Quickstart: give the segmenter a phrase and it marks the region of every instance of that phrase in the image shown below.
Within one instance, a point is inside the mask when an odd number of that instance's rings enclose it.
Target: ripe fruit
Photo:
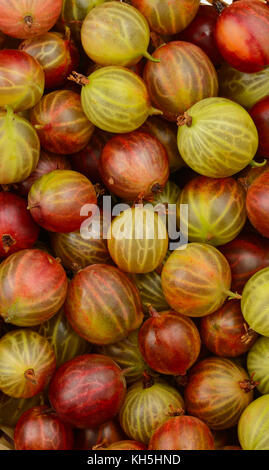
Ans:
[[[241,303],[241,307],[243,315],[246,321],[253,330],[262,335],[269,337],[269,305],[268,301],[269,295],[268,296],[269,276],[269,269],[268,267],[256,272],[249,280],[246,284],[243,291]]]
[[[20,197],[10,192],[0,192],[0,257],[6,257],[13,253],[27,248],[31,248],[37,240],[39,231],[38,227],[34,222],[27,208],[26,202]]]
[[[112,359],[123,369],[125,378],[127,383],[132,383],[137,381],[141,379],[145,371],[149,369],[148,365],[145,362],[139,348],[138,339],[138,330],[135,330],[122,340],[113,344],[102,346],[95,348],[98,353],[108,356]]]
[[[139,344],[140,350],[147,364],[154,370],[162,374],[173,375],[185,375],[187,371],[196,361],[199,355],[200,351],[201,342],[199,333],[193,321],[188,318],[179,315],[171,310],[159,313],[151,308],[150,313],[151,317],[145,321],[139,331]]]
[[[221,67],[218,72],[219,83],[220,87],[219,94],[236,102],[247,109],[249,109],[265,96],[269,94],[269,66],[258,72],[249,74],[234,69],[227,64],[225,62]]]
[[[92,450],[94,446],[98,446],[98,451],[100,445],[105,442],[108,445],[112,444],[126,437],[121,428],[116,418],[103,424],[96,428],[80,429],[75,430],[75,450]]]
[[[247,366],[250,376],[255,376],[255,379],[258,383],[257,388],[261,394],[269,394],[269,366],[268,362],[269,352],[269,338],[265,337],[259,337],[255,344],[251,348],[248,354],[247,359]]]
[[[240,303],[238,300],[232,300],[227,302],[218,310],[212,314],[202,318],[200,326],[200,332],[203,343],[213,354],[223,357],[236,357],[248,351],[257,339],[257,334],[247,326],[241,312]],[[255,374],[255,379],[257,379]]]
[[[152,272],[144,274],[134,274],[132,277],[139,291],[143,307],[145,312],[147,312],[150,305],[158,311],[168,310],[169,306],[164,296],[162,289],[161,282],[161,278],[160,274],[153,270]]]
[[[86,53],[92,61],[103,66],[114,65],[129,66],[137,64],[143,56],[151,60],[151,56],[147,51],[150,39],[150,31],[149,26],[144,16],[135,8],[128,4],[115,2],[106,2],[90,10],[82,25],[81,34],[82,45]]]
[[[32,125],[26,120],[13,113],[12,109],[8,107],[7,112],[0,112],[0,152],[1,156],[0,165],[0,184],[12,184],[22,181],[30,175],[36,168],[40,154],[40,143],[36,132]]]
[[[99,236],[99,230],[93,226],[91,238],[87,239],[84,239],[79,231],[68,233],[51,233],[50,239],[53,250],[56,256],[60,258],[65,268],[71,271],[76,272],[90,265],[97,264],[111,264],[111,259],[108,252],[107,243],[102,237],[102,231]],[[102,230],[102,223],[101,221],[100,230]],[[98,238],[94,239],[94,234]]]
[[[176,250],[170,255],[163,268],[162,273],[162,287],[166,299],[171,308],[184,315],[195,317],[205,316],[215,311],[220,308],[228,296],[236,297],[236,294],[232,294],[229,289],[231,284],[231,273],[229,265],[224,256],[215,248],[207,244],[189,243],[184,250]]]
[[[154,59],[159,59],[159,63],[148,62],[144,70],[144,77],[152,103],[163,112],[165,117],[170,120],[176,121],[179,114],[184,112],[197,102],[205,98],[216,96],[218,92],[218,86],[217,75],[214,66],[204,52],[198,47],[192,44],[181,41],[173,41],[158,48],[153,55]]]
[[[67,280],[65,272],[60,263],[44,251],[36,249],[28,249],[15,253],[2,262],[0,266],[0,312],[5,322],[20,326],[33,326],[49,319],[60,309],[64,302],[67,290]]]
[[[2,32],[10,36],[23,39],[36,36],[47,32],[56,22],[60,14],[62,6],[62,0],[0,0],[0,28]]]
[[[147,19],[152,30],[158,33],[166,35],[167,34],[172,35],[184,30],[196,15],[199,5],[199,0],[184,0],[179,2],[176,0],[162,0],[161,2],[157,2],[154,0],[132,0],[132,4],[141,11],[141,12]]]
[[[54,232],[72,232],[78,230],[83,222],[89,216],[84,216],[80,215],[82,207],[87,204],[91,205],[95,205],[97,201],[94,187],[86,177],[74,171],[68,170],[55,170],[39,178],[32,186],[28,196],[28,205],[32,216],[37,223],[47,230]],[[93,212],[94,206],[89,209]]]
[[[224,255],[228,261],[231,269],[232,277],[232,290],[241,293],[247,281],[258,271],[269,265],[269,241],[254,233],[246,233],[241,235],[228,244],[221,247],[220,250]]]
[[[16,184],[15,189],[19,191],[21,195],[27,196],[34,182],[39,178],[45,174],[49,173],[54,170],[67,170],[71,168],[69,161],[66,157],[62,155],[52,154],[48,152],[41,150],[40,157],[37,165],[34,171],[30,175],[27,179],[18,184]]]
[[[208,98],[197,103],[188,110],[179,122],[178,137],[178,148],[185,162],[195,171],[205,176],[216,178],[221,178],[233,175],[248,165],[255,155],[258,147],[258,133],[253,121],[247,112],[238,104],[224,98]]]
[[[117,66],[110,66],[101,68],[92,73],[88,78],[78,78],[79,83],[82,83],[81,101],[83,109],[89,120],[99,128],[105,131],[117,133],[124,133],[138,129],[151,114],[160,114],[162,113],[151,106],[147,89],[143,81],[137,74],[126,68]]]
[[[27,329],[18,329],[8,333],[0,339],[0,389],[6,394],[12,397],[19,398],[29,398],[41,392],[47,386],[56,366],[56,362],[53,350],[47,340],[35,332]]]
[[[246,204],[248,217],[252,225],[265,237],[269,238],[269,215],[268,211],[269,199],[269,171],[266,171],[256,178],[248,190],[247,195]]]
[[[49,394],[50,403],[55,410],[59,418],[75,427],[79,428],[96,427],[113,418],[118,412],[124,399],[126,391],[126,384],[121,369],[109,358],[105,356],[95,354],[79,356],[67,362],[60,367],[54,375],[50,385]]]
[[[83,111],[80,100],[80,96],[75,92],[67,90],[59,90],[45,95],[37,105],[33,109],[31,113],[31,123],[36,128],[42,147],[49,152],[60,154],[71,154],[79,151],[86,146],[94,130],[93,124],[89,122]]]
[[[70,39],[70,34],[63,35],[55,32],[49,32],[42,35],[26,40],[20,44],[19,49],[25,52],[36,59],[43,69],[45,74],[45,85],[46,89],[52,89],[63,85],[67,77],[73,70],[77,68],[79,61],[79,56],[77,48]]]
[[[52,410],[45,405],[42,406],[34,407],[24,413],[16,425],[14,439],[16,450],[72,450],[73,446],[73,432],[70,426],[61,421],[53,410]]]
[[[141,131],[146,132],[156,137],[159,141],[164,147],[167,153],[169,164],[171,174],[172,173],[180,169],[180,168],[185,165],[179,153],[177,143],[177,128],[175,124],[166,121],[156,116],[151,116],[153,117],[148,118],[140,129]]]
[[[185,401],[187,410],[189,414],[197,417],[206,423],[212,429],[227,429],[237,424],[239,418],[243,411],[253,399],[253,388],[255,388],[256,383],[249,379],[248,375],[242,367],[228,359],[212,357],[204,360],[193,367],[188,378],[188,383],[185,389]]]
[[[108,233],[112,235],[108,239],[108,248],[110,255],[119,268],[123,271],[131,273],[147,273],[152,271],[158,267],[162,262],[166,254],[168,247],[168,237],[166,227],[161,216],[157,213],[139,206],[125,210],[113,220]]]
[[[269,450],[269,395],[264,396],[260,397],[251,403],[245,410],[241,416],[238,426],[238,434],[239,440],[243,450]]]
[[[112,266],[100,264],[96,264],[87,267],[76,274],[69,285],[68,293],[65,305],[65,310],[69,321],[74,329],[78,334],[92,343],[101,345],[110,344],[120,341],[124,338],[132,331],[136,330],[142,323],[143,316],[141,303],[138,292],[135,286],[127,276],[116,268]]]
[[[57,367],[58,367],[74,357],[90,351],[91,345],[74,331],[67,319],[63,307],[59,312],[50,319],[42,323],[39,328],[38,332],[41,336],[45,337],[52,347],[55,354]]]
[[[77,171],[81,173],[91,180],[94,183],[98,183],[102,182],[102,180],[99,171],[99,160],[103,149],[106,143],[111,137],[111,135],[102,131],[96,128],[87,146],[79,152],[74,154],[70,155],[68,160],[70,161],[73,170]]]
[[[190,241],[197,242],[203,242],[211,244],[215,246],[222,245],[234,239],[242,229],[246,220],[246,210],[245,206],[246,196],[243,187],[236,181],[232,178],[216,179],[199,176],[190,181],[182,190],[178,203],[178,226],[180,221],[180,213],[179,209],[181,204],[188,204],[188,220],[181,219],[188,227],[188,237]]]
[[[216,22],[219,16],[216,8],[209,5],[200,5],[198,11],[196,15],[192,21],[177,37],[178,40],[186,41],[194,44],[202,49],[207,55],[215,66],[219,66],[222,61],[222,58],[218,49],[216,45],[214,35]]]
[[[269,158],[269,100],[269,95],[262,100],[257,103],[250,111],[250,114],[257,128],[259,137],[259,144],[258,153],[264,157]]]
[[[173,387],[162,379],[155,379],[146,375],[143,380],[138,381],[128,389],[125,400],[119,414],[120,423],[124,431],[130,438],[147,444],[153,432],[163,423],[169,419],[175,413],[184,413],[184,402],[179,392]]]
[[[139,131],[116,136],[109,140],[103,149],[99,163],[99,169],[103,182],[110,191],[123,199],[133,201],[139,197],[150,198],[156,193],[162,190],[168,179],[169,175],[169,167],[167,154],[162,144],[156,138],[149,134]]]
[[[11,106],[15,112],[31,109],[41,98],[44,92],[45,78],[43,69],[35,59],[25,52],[22,51],[5,49],[0,51],[0,107]],[[1,1],[0,3],[0,10],[1,8]]]
[[[250,2],[247,0],[240,0],[225,8],[220,15],[216,24],[215,35],[217,45],[224,59],[233,67],[243,72],[250,73],[257,72],[269,64],[269,45],[267,40],[269,33],[269,10],[268,6],[259,1],[253,0]]]
[[[156,429],[149,442],[149,450],[214,450],[214,439],[210,430],[206,424],[200,420],[191,416],[177,416],[170,419]]]

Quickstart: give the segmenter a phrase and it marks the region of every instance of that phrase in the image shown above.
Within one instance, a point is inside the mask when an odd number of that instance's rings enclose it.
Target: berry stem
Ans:
[[[239,300],[243,298],[242,297],[241,295],[237,293],[233,293],[232,291],[228,290],[226,290],[225,293],[227,294],[228,300],[237,299]]]
[[[191,127],[192,123],[192,117],[186,112],[183,114],[178,116],[177,120],[177,124],[179,128],[180,127],[184,125],[187,125],[187,127]]]
[[[35,378],[35,374],[34,369],[29,369],[25,371],[24,374],[25,379],[32,383],[34,385],[38,384],[37,383],[36,379]]]
[[[153,62],[158,63],[160,62],[160,59],[158,59],[154,58],[151,54],[150,55],[147,51],[143,53],[143,56],[147,59]]]
[[[30,29],[32,28],[33,24],[34,20],[33,22],[33,17],[30,15],[28,15],[24,17],[24,22],[26,26]]]
[[[267,162],[267,159],[264,159],[263,162],[257,162],[253,159],[249,164],[250,166],[254,168],[261,167],[265,166]]]
[[[143,373],[143,388],[146,389],[152,387],[154,384],[154,380],[152,376],[148,373],[149,372],[145,370]]]
[[[68,78],[68,80],[73,81],[77,84],[81,86],[84,86],[89,84],[90,83],[87,77],[82,74],[79,73],[75,71],[74,70]]]

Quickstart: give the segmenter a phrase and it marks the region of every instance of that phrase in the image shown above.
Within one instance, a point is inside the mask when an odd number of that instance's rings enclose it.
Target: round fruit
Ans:
[[[206,423],[212,429],[227,429],[236,425],[243,411],[253,399],[253,388],[255,388],[256,383],[249,379],[248,375],[242,367],[228,359],[212,357],[204,360],[193,367],[188,378],[188,383],[185,389],[185,401],[187,410],[189,414],[197,417]]]
[[[75,450],[92,450],[96,445],[97,449],[95,450],[99,450],[99,446],[103,444],[110,445],[126,437],[116,419],[107,422],[103,424],[96,428],[80,429],[75,430]]]
[[[170,419],[156,429],[149,442],[149,450],[214,450],[214,439],[210,430],[206,424],[200,420],[191,416],[177,416]]]
[[[107,246],[107,242],[103,237],[107,230],[106,225],[106,220],[103,221],[103,217],[98,214],[92,217],[90,226],[89,237],[87,238],[79,231],[68,233],[51,233],[50,238],[52,247],[56,257],[60,258],[62,263],[65,268],[71,271],[76,272],[92,264],[111,264],[111,259],[108,252]]]
[[[238,434],[239,440],[243,450],[269,450],[269,394],[264,396],[260,397],[251,403],[245,410],[241,416],[238,426]]]
[[[52,348],[46,339],[33,331],[25,329],[18,329],[8,333],[0,339],[0,389],[7,395],[17,398],[29,398],[41,392],[49,382],[56,366],[55,356]]]
[[[0,152],[1,156],[0,165],[0,184],[11,184],[20,182],[27,178],[36,168],[40,154],[40,143],[36,132],[32,125],[26,120],[14,114],[11,108],[8,108],[7,112],[0,112]]]
[[[168,158],[170,170],[171,174],[172,173],[178,170],[183,166],[184,166],[184,162],[181,157],[178,150],[177,141],[177,128],[175,124],[166,121],[156,116],[152,116],[146,120],[146,121],[140,129],[141,131],[146,132],[156,137],[159,141],[164,147],[166,151]]]
[[[248,109],[255,105],[260,100],[269,94],[269,67],[264,68],[262,71],[249,74],[234,69],[225,62],[221,67],[218,72],[219,83],[220,87],[219,94],[234,101]]]
[[[156,138],[149,134],[139,131],[116,136],[109,140],[103,149],[99,163],[99,169],[103,182],[110,191],[122,199],[135,201],[138,197],[150,198],[163,189],[169,177],[169,168],[168,157],[164,147]]]
[[[71,162],[72,169],[84,175],[94,183],[101,183],[102,179],[99,170],[99,160],[101,156],[102,151],[107,141],[111,138],[110,134],[103,132],[96,128],[87,146],[79,152],[71,155],[69,158],[70,164]]]
[[[161,277],[159,273],[155,271],[145,274],[134,274],[132,277],[139,291],[143,307],[145,312],[149,312],[148,311],[149,306],[152,306],[155,310],[160,311],[168,310],[169,306],[165,298],[162,290],[161,281]]]
[[[41,394],[36,395],[30,398],[16,398],[10,397],[1,392],[0,393],[0,425],[5,427],[15,428],[16,424],[23,413],[32,407],[41,405],[44,401]]]
[[[74,329],[78,334],[92,343],[101,345],[112,344],[125,338],[130,332],[135,330],[141,325],[143,318],[142,307],[138,291],[132,281],[123,273],[116,268],[112,266],[100,264],[94,264],[78,272],[70,282],[65,306],[65,310],[69,321]]]
[[[221,247],[220,249],[228,261],[231,269],[232,277],[232,290],[241,293],[247,281],[258,271],[268,266],[269,266],[269,241],[262,237],[253,233],[247,233],[241,235],[228,244]]]
[[[94,126],[88,120],[83,111],[80,100],[80,96],[75,92],[67,90],[59,90],[45,95],[37,105],[33,109],[31,113],[31,119],[32,125],[36,128],[42,147],[49,152],[60,154],[71,154],[79,151],[86,146],[94,130]]]
[[[113,221],[108,233],[108,250],[113,260],[121,270],[131,273],[147,273],[156,269],[162,262],[166,254],[168,247],[168,234],[162,217],[157,213],[145,208],[139,206],[125,210],[118,216]]]
[[[27,208],[26,202],[20,197],[10,192],[0,192],[0,257],[4,258],[20,250],[32,247],[38,238],[39,229],[33,220]]]
[[[91,345],[74,331],[67,319],[63,307],[59,313],[55,315],[49,320],[40,325],[38,332],[41,336],[45,337],[52,347],[55,354],[57,367],[79,355],[89,352]]]
[[[67,32],[65,36],[61,34],[53,32],[49,32],[42,35],[26,40],[20,44],[19,49],[25,52],[36,59],[43,68],[45,75],[45,87],[48,89],[52,89],[63,85],[67,77],[73,70],[77,68],[79,61],[79,56],[77,48],[71,40]]]
[[[45,405],[42,406],[34,407],[24,413],[19,420],[15,428],[14,441],[16,450],[72,450],[74,438],[72,428],[68,425],[61,421],[54,411],[49,408]]]
[[[261,394],[269,394],[269,360],[268,362],[269,354],[269,337],[260,337],[255,343],[250,350],[247,357],[247,365],[248,371],[251,376],[253,375],[258,383],[257,388]]]
[[[44,92],[45,78],[43,69],[35,58],[23,51],[5,49],[0,51],[0,107],[11,106],[15,112],[29,109],[36,105],[40,100]],[[1,8],[1,1],[0,3],[0,10]]]
[[[263,156],[269,159],[269,95],[262,100],[257,103],[250,111],[250,114],[257,128],[259,137],[259,142],[258,153]]]
[[[157,2],[154,0],[132,0],[132,4],[141,11],[148,21],[151,29],[152,30],[158,33],[166,35],[166,34],[171,35],[178,33],[186,28],[196,15],[199,7],[199,0],[184,0],[179,2],[178,0],[162,0],[161,2]]]
[[[204,242],[216,246],[225,244],[234,239],[242,229],[246,221],[246,207],[245,209],[246,195],[244,189],[234,178],[216,179],[199,176],[190,181],[182,190],[178,203],[178,226],[180,222],[180,204],[188,204],[188,221],[181,217],[181,219],[188,227],[188,237],[190,241],[197,242]]]
[[[180,316],[175,312],[171,311],[158,312],[150,308],[151,318],[147,319],[139,331],[139,344],[140,350],[147,364],[154,370],[162,374],[171,375],[185,375],[187,371],[196,361],[199,355],[201,343],[199,332],[192,320],[186,317]]]
[[[149,376],[145,376],[143,380],[137,382],[128,389],[127,394],[119,415],[120,423],[124,431],[130,438],[147,444],[153,432],[162,424],[175,414],[184,412],[184,402],[179,392],[173,387],[162,379],[154,379]]]
[[[77,172],[69,170],[56,170],[44,175],[33,184],[28,195],[28,206],[35,221],[45,229],[54,232],[72,232],[78,230],[83,222],[89,217],[85,216],[81,215],[81,210],[86,204],[90,205],[89,213],[92,213],[97,202],[95,190],[90,181],[84,176]]]
[[[67,170],[71,168],[69,161],[65,156],[56,154],[52,154],[48,152],[41,150],[40,158],[37,165],[35,169],[26,180],[22,181],[20,184],[16,184],[15,189],[19,191],[21,195],[27,196],[34,182],[43,175],[55,170]]]
[[[222,58],[218,49],[216,45],[214,35],[216,22],[218,18],[218,13],[215,7],[208,5],[200,5],[197,14],[187,28],[182,31],[177,37],[178,40],[180,40],[192,43],[201,48],[207,55],[215,66],[219,66],[222,61]]]
[[[105,131],[116,133],[125,133],[133,131],[140,127],[151,114],[163,114],[151,106],[147,88],[143,81],[137,74],[126,68],[118,66],[101,67],[91,74],[88,78],[78,76],[75,80],[82,84],[81,101],[83,109],[89,120],[99,128]]]
[[[121,369],[110,358],[100,355],[92,354],[80,356],[65,363],[56,371],[51,382],[49,392],[49,399],[59,418],[77,428],[97,427],[111,419],[117,414],[122,405],[126,391],[126,384]]]
[[[114,65],[129,66],[137,64],[143,56],[151,59],[150,55],[147,51],[150,39],[150,30],[147,22],[144,16],[135,8],[127,4],[114,1],[103,3],[90,11],[83,22],[81,32],[81,39],[83,48],[92,61],[103,66]]]
[[[179,121],[178,138],[178,148],[185,162],[195,171],[202,175],[215,178],[221,178],[233,175],[241,170],[251,162],[256,153],[258,146],[258,133],[253,121],[247,112],[238,104],[224,98],[209,98],[201,101],[190,108]]]
[[[62,6],[62,0],[0,0],[0,28],[3,33],[13,37],[23,39],[43,34],[52,28],[56,22],[60,14]]]
[[[206,244],[190,243],[182,250],[176,250],[170,255],[163,268],[162,273],[162,286],[165,297],[171,308],[184,315],[195,317],[200,317],[212,313],[222,306],[225,300],[229,296],[237,296],[230,292],[231,280],[231,273],[229,265],[224,256],[215,248]]]
[[[269,238],[269,215],[268,211],[269,199],[269,171],[266,171],[256,178],[248,190],[247,195],[246,204],[248,217],[252,225],[265,237]]]
[[[68,282],[65,272],[60,263],[44,251],[36,249],[29,249],[20,251],[8,257],[0,266],[0,312],[5,322],[20,326],[33,326],[49,319],[60,309],[64,302],[66,295]]]
[[[127,383],[132,383],[137,381],[141,379],[145,370],[149,369],[147,364],[145,362],[139,348],[138,339],[138,330],[135,330],[128,335],[128,337],[116,343],[104,346],[100,346],[96,348],[97,352],[110,357],[123,369],[125,378]]]
[[[63,0],[63,5],[61,14],[60,19],[60,23],[64,26],[70,28],[72,35],[76,42],[80,42],[81,36],[81,28],[83,21],[91,10],[106,0]]]
[[[147,450],[147,447],[143,444],[137,441],[129,440],[122,440],[124,441],[119,441],[112,444],[107,447],[101,448],[103,447],[99,447],[95,450],[114,450],[112,451],[119,450]]]
[[[176,121],[179,114],[184,112],[197,102],[205,98],[216,96],[218,92],[218,86],[217,75],[214,67],[210,60],[202,50],[193,44],[181,41],[173,41],[158,48],[153,55],[154,59],[159,59],[159,63],[148,62],[144,70],[144,77],[152,103],[163,112],[165,117],[170,120]]]
[[[269,9],[267,5],[257,0],[247,1],[249,0],[240,0],[225,8],[220,15],[216,24],[215,35],[217,45],[224,59],[233,67],[243,72],[250,73],[257,72],[261,70],[269,64],[269,44],[267,39],[269,34]]]
[[[245,286],[242,294],[241,307],[243,315],[246,321],[253,330],[262,335],[269,337],[269,296],[268,292],[269,284],[269,266],[257,272],[248,281]]]
[[[211,352],[218,356],[225,357],[236,357],[248,351],[255,342],[258,335],[253,330],[249,329],[242,315],[239,300],[232,300],[227,302],[218,310],[212,314],[202,318],[200,326],[200,332],[203,343]]]

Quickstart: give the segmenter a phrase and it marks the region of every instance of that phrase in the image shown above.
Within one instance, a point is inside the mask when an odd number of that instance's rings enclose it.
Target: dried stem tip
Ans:
[[[259,385],[259,382],[253,380],[253,378],[254,374],[253,373],[249,380],[245,379],[244,381],[240,381],[239,384],[241,389],[246,393],[248,393],[256,388],[257,385]]]
[[[24,22],[26,26],[30,29],[31,29],[34,22],[33,17],[30,15],[28,15],[24,17]]]
[[[188,113],[186,112],[182,115],[178,116],[177,121],[177,125],[180,127],[184,125],[187,125],[189,128],[192,124],[192,117],[188,115]]]
[[[73,81],[77,84],[83,86],[88,85],[89,83],[89,81],[87,77],[86,77],[82,74],[78,73],[74,71],[73,71],[69,77],[68,76],[68,80]]]
[[[154,380],[152,376],[146,371],[144,371],[143,374],[143,388],[146,389],[152,387],[154,384]]]

